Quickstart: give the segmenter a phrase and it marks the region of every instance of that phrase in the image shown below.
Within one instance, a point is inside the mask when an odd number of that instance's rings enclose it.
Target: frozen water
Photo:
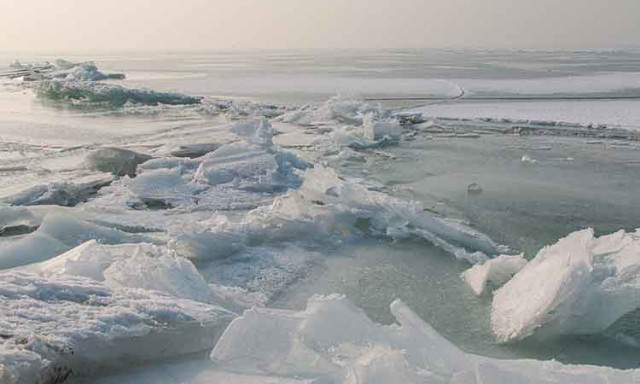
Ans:
[[[361,59],[312,57],[314,65],[290,68],[291,62],[305,63],[311,58],[302,54],[297,61],[261,53],[260,60],[239,56],[146,57],[142,60],[102,56],[101,71],[95,65],[60,62],[42,76],[41,98],[33,102],[26,89],[40,85],[8,81],[12,93],[0,92],[0,184],[0,236],[1,284],[16,285],[17,275],[24,276],[24,287],[56,286],[28,297],[31,312],[3,291],[0,321],[38,314],[38,322],[18,326],[35,338],[62,338],[67,341],[30,349],[11,337],[0,344],[14,380],[44,375],[50,381],[65,379],[73,365],[74,376],[96,383],[105,372],[117,374],[114,382],[221,382],[407,382],[488,383],[509,381],[576,382],[633,382],[635,373],[547,362],[497,360],[466,354],[439,336],[399,302],[392,307],[398,326],[382,326],[392,320],[384,303],[401,296],[439,331],[464,349],[492,356],[554,358],[566,362],[635,367],[634,355],[610,340],[598,337],[496,345],[491,334],[489,299],[475,296],[458,276],[472,263],[479,264],[464,275],[478,293],[501,284],[524,264],[522,257],[493,257],[504,253],[531,252],[578,228],[594,225],[599,234],[635,226],[638,199],[627,191],[637,189],[637,149],[630,132],[587,125],[594,116],[606,124],[633,121],[633,115],[620,109],[629,103],[588,103],[589,114],[549,114],[533,105],[526,122],[502,117],[522,113],[514,103],[484,107],[458,99],[422,107],[423,114],[391,108],[409,103],[377,103],[353,97],[317,97],[328,89],[353,87],[367,97],[439,95],[454,98],[467,94],[619,92],[621,81],[592,75],[603,70],[589,60],[572,67],[572,59],[548,58],[540,68],[555,67],[554,74],[525,69],[540,65],[538,55],[518,63],[519,54],[464,56],[464,68],[420,53],[399,52]],[[218,345],[225,369],[193,356],[176,362],[177,355],[211,349],[227,318],[216,326],[202,323],[219,305],[235,312],[254,305],[301,308],[311,294],[347,292],[369,315],[338,297],[314,298],[304,312],[258,308],[238,322],[241,332]],[[630,341],[637,332],[637,321],[621,309],[628,304],[621,289],[611,291],[611,318],[627,332],[617,338]],[[123,336],[105,346],[72,333],[87,334],[95,322],[117,317],[113,332]],[[586,321],[573,311],[590,297],[603,297],[605,288],[594,283],[592,291],[578,293],[566,325]],[[122,371],[148,360],[164,359],[163,366],[141,367],[133,377]],[[103,75],[123,68],[129,76],[118,85]],[[447,109],[471,120],[430,118]],[[96,288],[81,299],[70,298],[78,285]],[[233,93],[244,86],[251,90],[252,101]],[[282,74],[265,80],[260,73],[268,67]],[[86,324],[72,325],[73,314],[86,314]],[[561,124],[563,118],[583,117],[578,125]],[[539,161],[534,167],[520,162],[524,154]],[[631,88],[620,92],[635,95],[634,75],[627,76]],[[470,80],[509,76],[514,82]],[[61,331],[51,328],[65,308]],[[149,314],[152,301],[156,310],[179,320]],[[482,194],[469,193],[471,182],[482,186]],[[602,271],[631,271],[626,266],[607,267]],[[291,105],[273,105],[272,100],[293,99]],[[621,65],[625,58],[607,61],[607,67]],[[143,326],[150,326],[150,333],[133,337]],[[600,322],[602,314],[592,315],[590,305],[584,313]],[[74,345],[72,360],[61,346]],[[239,66],[223,64],[247,59],[248,66]],[[242,328],[254,315],[259,324]],[[533,332],[546,334],[547,322]],[[490,58],[500,70],[483,65]],[[244,348],[256,351],[251,362]],[[622,276],[607,281],[626,284]],[[228,93],[241,98],[222,101]],[[496,119],[475,119],[488,113]],[[596,138],[601,145],[583,145]],[[588,74],[577,80],[571,72]],[[22,64],[17,71],[36,67]]]
[[[592,228],[572,233],[551,246],[543,248],[534,259],[511,280],[495,293],[491,317],[493,331],[499,341],[519,340],[535,334],[544,336],[583,335],[602,333],[617,320],[626,314],[640,307],[640,257],[640,234],[621,231],[605,236],[595,237]]]

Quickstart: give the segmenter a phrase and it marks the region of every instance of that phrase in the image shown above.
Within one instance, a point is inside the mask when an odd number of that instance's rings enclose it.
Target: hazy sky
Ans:
[[[588,48],[640,46],[640,0],[166,0],[0,0],[0,50],[180,50],[220,49],[353,48],[475,47],[488,48]]]

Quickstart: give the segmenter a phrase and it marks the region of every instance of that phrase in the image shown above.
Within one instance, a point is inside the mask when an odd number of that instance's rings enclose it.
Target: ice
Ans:
[[[363,122],[363,127],[366,138],[370,140],[379,140],[388,137],[392,139],[396,139],[400,136],[402,132],[402,128],[397,120],[385,121],[375,121],[373,115],[369,114],[364,117]]]
[[[245,142],[238,142],[233,144],[226,145],[205,156],[195,175],[194,181],[214,186],[233,183],[234,188],[244,190],[258,192],[276,192],[300,185],[301,181],[294,170],[305,169],[310,165],[291,154],[284,152],[273,151],[260,145],[252,144]]]
[[[0,368],[0,378],[4,374],[7,383],[55,383],[70,375],[83,375],[107,368],[111,369],[186,354],[211,348],[219,335],[235,315],[219,306],[228,301],[216,294],[212,287],[207,284],[190,261],[177,256],[167,248],[149,244],[104,245],[92,240],[45,262],[0,272]]]
[[[640,371],[622,371],[601,367],[564,365],[560,363],[528,360],[499,360],[472,355],[462,351],[440,335],[398,299],[390,305],[397,324],[386,326],[375,323],[341,295],[315,296],[309,300],[306,310],[298,311],[255,308],[247,311],[231,323],[212,351],[211,358],[218,370],[237,374],[267,377],[278,383],[290,378],[305,378],[324,383],[421,383],[492,384],[517,382],[541,384],[562,383],[640,383]]]
[[[117,85],[92,82],[84,82],[53,80],[39,83],[36,89],[38,96],[49,101],[64,102],[77,107],[97,107],[120,108],[128,104],[156,106],[161,104],[176,105],[192,105],[201,103],[201,98],[168,92],[159,92],[146,89],[130,89]]]
[[[317,108],[309,106],[302,107],[301,109],[284,114],[277,119],[279,121],[301,125],[316,125],[326,123],[335,122],[353,125],[362,125],[365,115],[371,115],[376,119],[386,117],[390,115],[390,111],[384,109],[381,105],[368,103],[353,97],[339,95],[331,98]]]
[[[110,184],[113,179],[112,175],[104,173],[92,173],[88,174],[80,172],[72,172],[66,177],[54,177],[49,181],[36,180],[32,182],[10,186],[0,194],[0,203],[25,206],[42,205],[74,206],[86,200],[97,193],[101,188]]]
[[[502,342],[521,339],[534,335],[549,337],[564,335],[585,335],[601,333],[624,315],[640,307],[640,232],[628,233],[621,231],[605,236],[595,237],[592,228],[572,233],[555,244],[542,249],[532,261],[494,294],[491,319],[493,332],[498,340]]]
[[[334,170],[317,164],[305,172],[304,181],[299,189],[292,189],[282,196],[276,198],[271,205],[260,207],[249,212],[238,222],[219,218],[202,224],[202,230],[180,236],[177,244],[194,258],[217,258],[226,257],[244,247],[246,243],[257,244],[266,242],[299,241],[311,240],[315,242],[327,241],[332,238],[359,235],[369,235],[401,239],[411,237],[424,238],[458,257],[473,263],[485,260],[499,251],[497,245],[486,236],[461,223],[433,216],[425,212],[420,203],[395,198],[381,192],[373,191],[366,186],[344,178]]]
[[[48,278],[52,276],[73,276],[84,277],[103,282],[111,288],[138,288],[163,292],[172,296],[201,302],[221,304],[222,300],[216,296],[191,262],[184,258],[176,256],[174,252],[164,247],[146,243],[136,244],[109,245],[99,244],[95,240],[91,240],[65,253],[47,261],[29,266],[27,270],[39,272],[43,276]]]
[[[267,118],[263,117],[258,120],[249,120],[237,123],[232,126],[230,131],[243,138],[246,142],[260,146],[265,148],[269,148],[273,146],[273,129],[271,124]]]
[[[149,242],[154,241],[146,236],[131,234],[78,219],[68,215],[54,214],[45,216],[40,226],[36,231],[8,244],[0,244],[0,269],[4,269],[24,265],[49,259],[89,240],[95,239],[107,244]]]
[[[113,289],[102,283],[90,279],[67,276],[43,278],[37,274],[9,271],[0,272],[0,327],[2,334],[0,345],[0,373],[8,384],[33,383],[54,384],[71,375],[89,374],[101,369],[111,369],[166,358],[174,357],[210,348],[234,314],[217,306],[173,297],[154,291],[127,288]]]
[[[133,151],[121,148],[113,147],[106,147],[90,151],[87,155],[85,161],[88,167],[94,170],[111,173],[118,176],[135,176],[137,166],[142,163],[151,159],[151,156],[143,154]]]
[[[195,194],[202,191],[203,187],[196,184],[190,184],[190,175],[183,175],[182,168],[178,168],[146,170],[134,179],[125,179],[124,184],[140,201],[150,208],[168,208],[178,206],[187,206],[194,203]]]
[[[478,264],[463,273],[462,277],[475,294],[479,296],[486,292],[488,283],[497,288],[504,284],[523,268],[526,266],[527,263],[522,254],[517,256],[505,255],[501,255],[493,259],[487,261],[482,264]]]
[[[111,79],[121,79],[125,76],[121,74],[106,74],[100,71],[93,62],[74,63],[63,59],[58,59],[55,63],[56,69],[51,72],[44,74],[43,78],[54,79],[62,79],[76,81],[97,81]]]
[[[186,144],[180,145],[176,148],[170,151],[170,155],[173,156],[183,158],[183,157],[190,158],[196,158],[201,157],[209,153],[214,151],[221,146],[219,143],[197,143],[193,144]]]

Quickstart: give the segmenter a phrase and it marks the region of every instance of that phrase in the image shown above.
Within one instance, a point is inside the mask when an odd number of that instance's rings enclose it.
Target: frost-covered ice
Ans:
[[[462,277],[476,295],[482,295],[487,289],[489,284],[495,287],[499,287],[508,281],[518,272],[526,266],[527,262],[522,255],[515,256],[507,255],[501,255],[495,258],[474,266],[463,273]]]
[[[640,232],[630,233],[623,231],[595,238],[592,228],[575,232],[544,249],[494,295],[491,318],[493,332],[499,341],[519,340],[535,334],[547,337],[563,335],[585,335],[602,333],[618,319],[640,307]]]
[[[210,357],[218,370],[251,376],[275,383],[304,378],[313,382],[354,384],[359,383],[439,383],[490,384],[519,382],[540,384],[545,383],[640,383],[640,371],[622,371],[601,367],[564,365],[557,362],[544,362],[529,360],[498,360],[468,354],[457,348],[416,315],[406,304],[398,300],[390,305],[397,324],[386,326],[375,323],[342,296],[333,295],[310,298],[306,310],[298,311],[252,308],[233,321],[217,343]]]

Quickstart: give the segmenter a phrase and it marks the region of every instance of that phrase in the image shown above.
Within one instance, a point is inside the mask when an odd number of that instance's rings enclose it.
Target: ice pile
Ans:
[[[57,79],[71,81],[98,81],[112,79],[124,79],[124,74],[106,74],[100,71],[93,62],[83,62],[77,63],[61,59],[57,59],[54,64],[48,62],[44,63],[21,63],[17,61],[11,64],[10,68],[16,71],[16,76],[21,75],[24,81],[37,81]]]
[[[339,95],[333,97],[318,107],[308,105],[291,112],[284,114],[277,118],[278,121],[305,126],[321,125],[329,123],[341,123],[351,125],[362,125],[365,116],[371,115],[379,119],[390,117],[390,111],[385,109],[379,104],[372,104],[364,102],[353,97],[348,97]]]
[[[201,103],[201,98],[173,92],[159,92],[146,89],[130,89],[118,85],[83,81],[52,80],[39,83],[36,88],[37,95],[46,100],[66,103],[72,106],[83,107],[99,107],[118,108],[128,105],[145,105],[149,106],[168,105],[192,105]]]
[[[640,307],[640,232],[630,233],[623,231],[595,238],[592,228],[572,233],[555,244],[544,248],[511,280],[495,293],[491,318],[493,331],[498,340],[503,342],[522,339],[535,334],[544,337],[563,335],[584,335],[601,333],[623,316]]]
[[[560,363],[528,360],[499,360],[472,355],[463,352],[440,335],[399,300],[391,303],[391,310],[398,324],[386,326],[375,323],[342,296],[334,295],[324,297],[316,296],[309,300],[306,311],[295,311],[258,308],[245,311],[244,315],[234,320],[221,337],[211,354],[211,359],[219,370],[253,378],[257,382],[288,383],[341,383],[345,384],[384,383],[423,383],[462,384],[533,383],[537,384],[566,383],[585,383],[618,384],[640,383],[640,371],[622,371],[601,367],[564,365]]]
[[[299,189],[292,189],[284,195],[276,198],[271,205],[261,207],[249,212],[239,222],[223,219],[207,222],[202,230],[179,237],[178,244],[196,258],[216,258],[225,257],[241,249],[247,244],[271,243],[285,241],[312,241],[317,242],[357,235],[369,235],[400,239],[412,237],[424,238],[458,257],[473,263],[488,260],[488,255],[498,254],[498,246],[486,236],[460,223],[425,213],[421,203],[395,198],[381,192],[371,190],[366,186],[344,178],[331,168],[317,165],[304,173],[304,181]],[[200,252],[199,249],[216,249],[216,251]]]
[[[102,369],[113,369],[155,360],[174,357],[211,348],[218,337],[235,315],[215,304],[217,298],[189,261],[175,256],[163,249],[149,244],[113,246],[101,245],[91,241],[44,263],[0,272],[0,377],[3,383],[58,383],[70,376],[89,374]]]

